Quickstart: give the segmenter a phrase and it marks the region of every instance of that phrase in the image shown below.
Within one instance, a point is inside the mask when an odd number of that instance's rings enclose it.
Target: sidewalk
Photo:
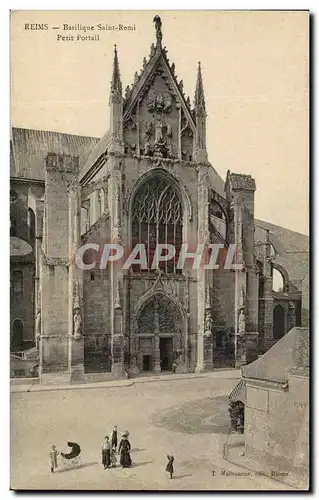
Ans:
[[[169,374],[162,374],[150,376],[141,375],[136,377],[123,380],[110,380],[101,382],[77,384],[59,385],[41,385],[37,383],[23,384],[19,385],[16,381],[10,384],[10,393],[36,392],[45,391],[71,390],[90,389],[129,387],[138,384],[154,382],[160,383],[160,382],[184,380],[198,378],[211,378],[232,379],[236,380],[241,378],[241,374],[240,370],[231,369],[233,370],[221,370],[203,373]]]

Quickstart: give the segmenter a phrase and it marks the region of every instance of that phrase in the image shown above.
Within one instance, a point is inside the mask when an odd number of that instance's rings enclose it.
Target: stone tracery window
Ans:
[[[150,272],[155,250],[157,244],[170,244],[174,245],[176,250],[175,257],[167,262],[161,262],[160,266],[162,270],[168,273],[181,272],[175,268],[177,263],[182,240],[182,227],[183,213],[181,200],[177,191],[171,182],[163,176],[157,174],[141,186],[134,199],[132,210],[132,247],[140,243],[145,245],[147,255],[148,269]],[[133,271],[140,272],[139,266],[133,266]]]

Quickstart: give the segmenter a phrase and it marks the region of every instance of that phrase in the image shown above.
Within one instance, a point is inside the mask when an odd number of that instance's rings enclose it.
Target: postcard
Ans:
[[[10,262],[10,312],[11,490],[194,491],[309,491],[309,302],[308,235],[309,11],[39,11],[11,11]]]

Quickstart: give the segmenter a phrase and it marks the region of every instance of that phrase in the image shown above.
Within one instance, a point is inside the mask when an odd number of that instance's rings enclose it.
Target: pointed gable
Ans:
[[[143,60],[143,68],[140,75],[135,72],[134,85],[126,88],[123,114],[124,132],[124,140],[126,147],[126,151],[147,156],[159,156],[169,158],[180,158],[188,161],[192,160],[193,145],[196,129],[193,113],[190,104],[190,100],[186,98],[183,92],[183,83],[176,80],[174,63],[170,65],[166,48],[161,45],[162,36],[160,19],[157,15],[154,19],[156,30],[156,46],[152,44],[149,58]]]

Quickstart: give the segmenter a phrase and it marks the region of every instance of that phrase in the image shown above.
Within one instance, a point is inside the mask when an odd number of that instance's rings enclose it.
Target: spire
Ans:
[[[162,46],[162,30],[161,32],[162,23],[161,19],[157,14],[152,21],[155,23],[156,36],[156,50],[161,50]]]
[[[195,148],[195,160],[200,163],[207,163],[206,138],[206,111],[204,93],[202,77],[200,61],[198,67],[195,95],[194,111],[195,113],[196,125]]]
[[[204,92],[202,76],[201,69],[201,64],[199,61],[198,66],[197,79],[196,83],[195,98],[195,110],[196,114],[200,114],[201,112],[206,114],[205,100],[204,96]]]
[[[123,137],[123,106],[122,85],[120,75],[118,58],[116,44],[114,48],[113,73],[112,74],[111,89],[109,102],[110,108],[110,125],[111,141],[108,149],[110,153],[111,152],[124,152]]]
[[[118,57],[117,51],[117,47],[118,46],[114,45],[114,54],[113,67],[113,71],[111,85],[111,96],[123,97],[122,96],[122,85],[120,75]]]

